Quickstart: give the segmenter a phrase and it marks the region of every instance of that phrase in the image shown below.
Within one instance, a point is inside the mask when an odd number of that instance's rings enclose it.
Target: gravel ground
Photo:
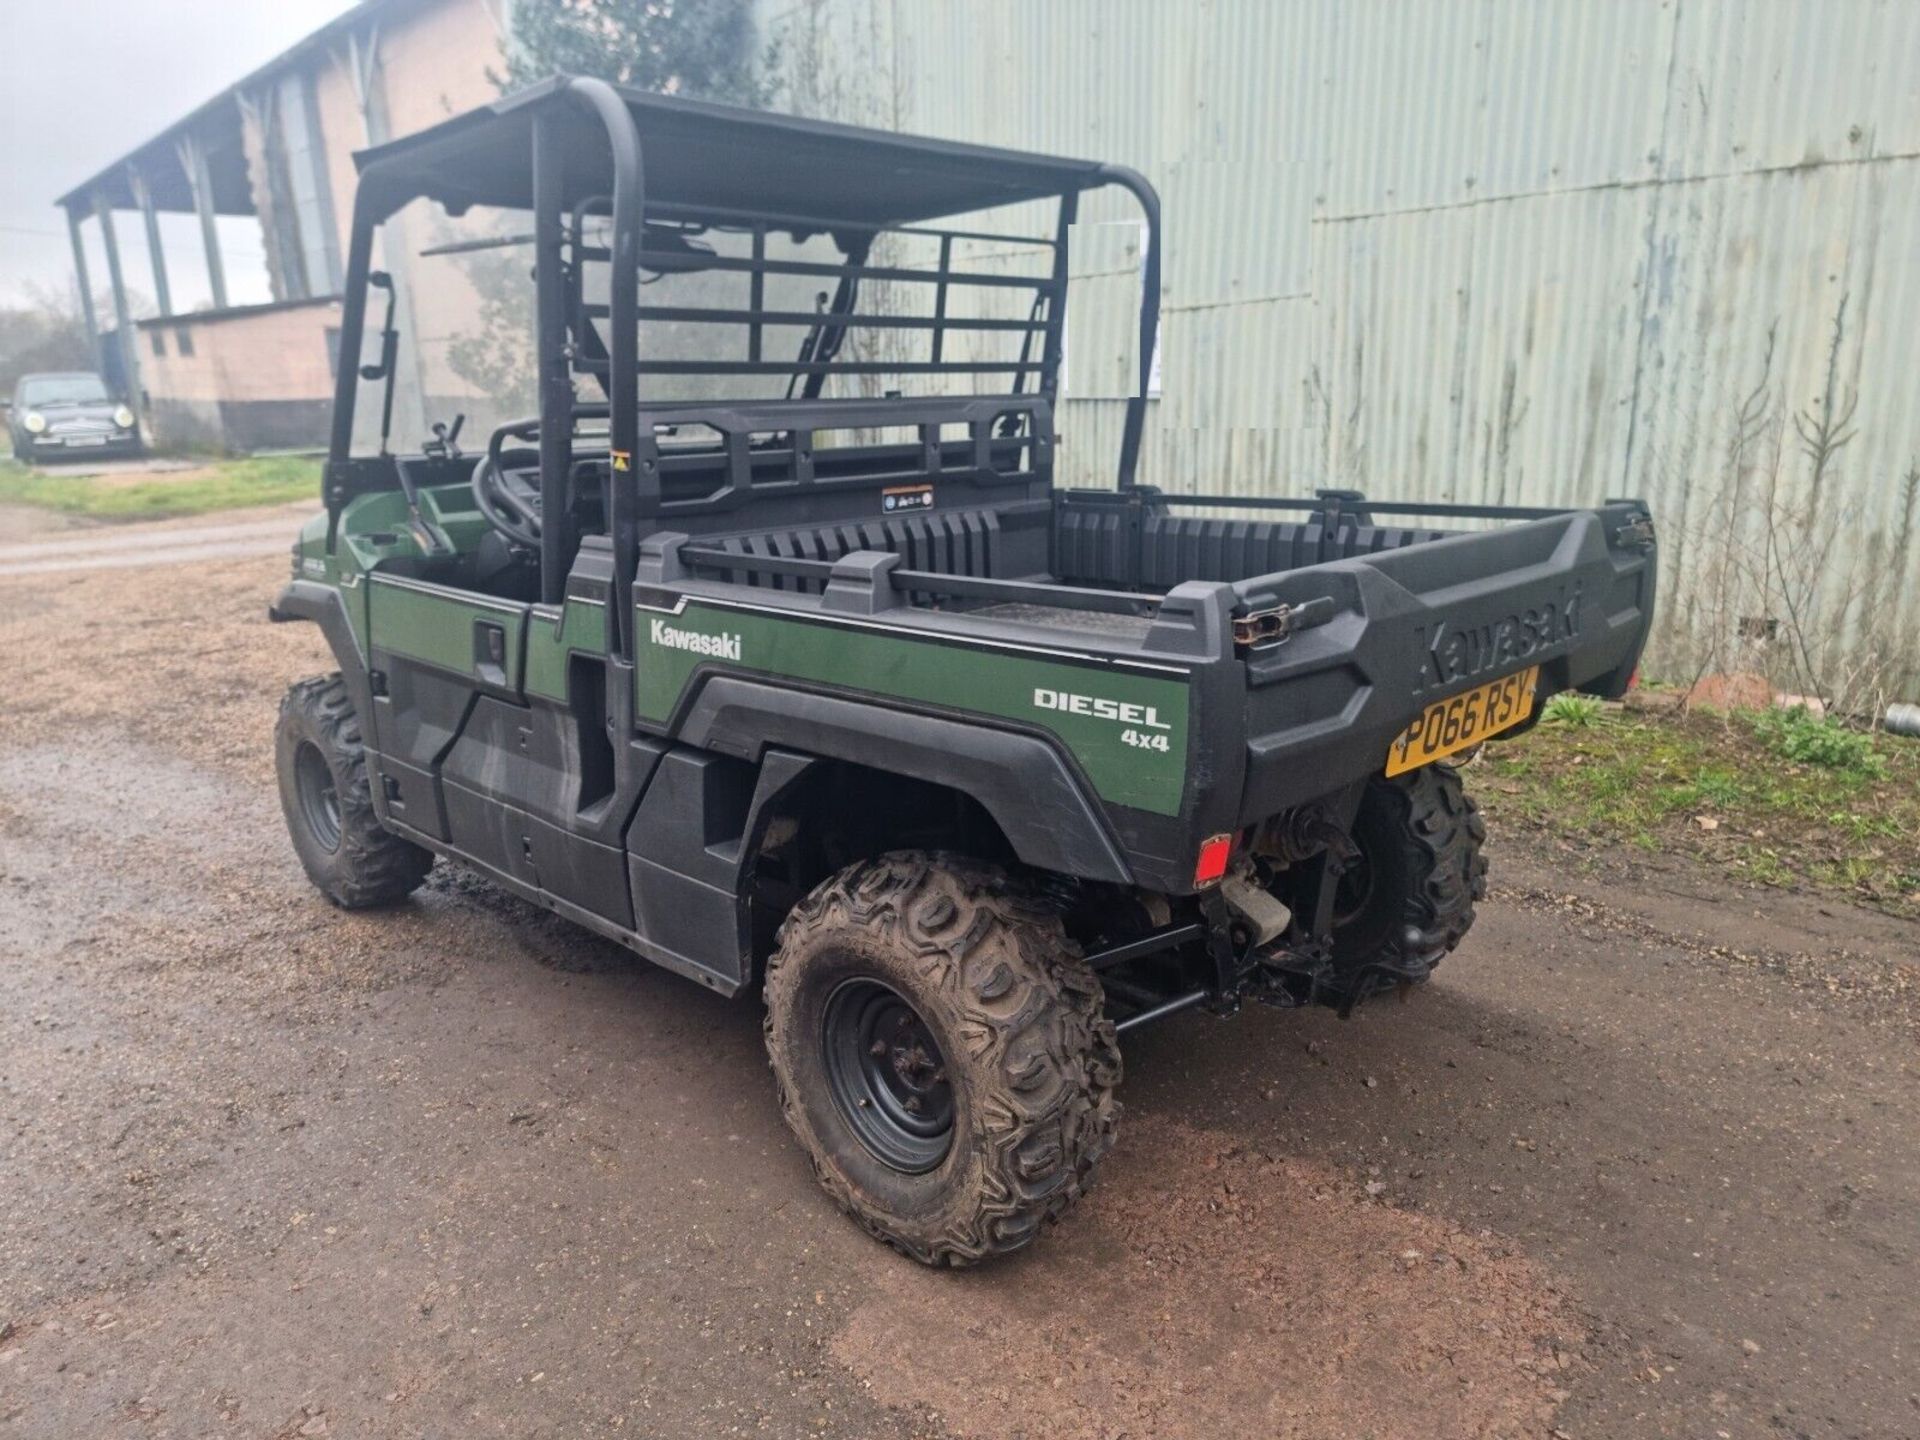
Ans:
[[[443,865],[416,901],[388,915],[344,916],[310,891],[284,839],[271,782],[269,728],[283,686],[327,665],[317,634],[263,619],[286,562],[276,557],[0,577],[0,1329],[0,1436],[1086,1436],[1911,1436],[1919,1432],[1920,1087],[1911,924],[1828,902],[1740,890],[1679,863],[1494,841],[1496,892],[1464,949],[1423,993],[1341,1022],[1326,1013],[1179,1018],[1130,1044],[1122,1140],[1094,1196],[1041,1248],[966,1275],[927,1273],[867,1242],[823,1199],[779,1122],[752,1006],[721,1001]]]

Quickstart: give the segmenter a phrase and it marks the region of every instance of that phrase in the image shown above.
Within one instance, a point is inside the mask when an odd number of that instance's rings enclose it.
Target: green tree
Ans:
[[[651,91],[745,105],[765,105],[771,92],[762,75],[772,70],[772,55],[760,49],[753,24],[753,0],[516,0],[511,38],[503,48],[505,71],[490,76],[505,92],[519,89],[558,74],[592,76]],[[480,300],[474,328],[451,338],[446,358],[453,371],[503,411],[526,411],[536,403],[531,344],[534,298],[523,254],[482,252],[465,257],[465,276]]]
[[[518,89],[557,73],[593,76],[655,92],[750,105],[766,103],[763,59],[756,43],[752,0],[520,0],[514,7],[513,36],[506,48],[506,71],[498,78],[504,89]]]

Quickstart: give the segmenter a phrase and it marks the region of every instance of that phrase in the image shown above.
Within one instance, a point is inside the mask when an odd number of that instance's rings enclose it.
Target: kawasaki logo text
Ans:
[[[1115,721],[1120,723],[1160,730],[1171,728],[1158,720],[1156,707],[1106,698],[1036,687],[1033,693],[1033,703],[1037,708]]]
[[[1570,596],[1564,594],[1486,624],[1461,626],[1442,621],[1432,628],[1428,641],[1430,670],[1425,679],[1425,688],[1450,687],[1484,672],[1517,665],[1545,651],[1571,641],[1578,635],[1580,595],[1577,586]]]
[[[742,638],[737,634],[729,633],[711,634],[672,626],[657,617],[650,621],[649,638],[653,644],[664,647],[736,662],[742,658]]]

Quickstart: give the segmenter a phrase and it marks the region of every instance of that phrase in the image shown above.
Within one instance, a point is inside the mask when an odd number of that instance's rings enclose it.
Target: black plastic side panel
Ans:
[[[531,888],[539,883],[532,862],[525,813],[519,808],[454,783],[444,783],[441,789],[448,818],[451,846],[460,858],[473,860],[508,875]]]
[[[1039,867],[1085,878],[1129,883],[1129,873],[1104,812],[1057,750],[1038,736],[818,694],[725,675],[708,678],[685,713],[678,732],[683,743],[757,763],[770,745],[810,755],[844,760],[952,787],[976,798],[992,816],[1022,860]]]
[[[810,758],[775,750],[767,752],[758,766],[723,755],[677,746],[661,759],[628,833],[628,874],[632,891],[634,926],[645,947],[671,957],[667,963],[729,994],[752,979],[753,951],[747,868],[759,845],[769,809],[814,763]]]
[[[479,696],[474,698],[471,715],[446,754],[440,770],[450,840],[456,848],[532,884],[535,880],[523,806],[526,771],[525,748],[529,734],[527,710],[491,697]]]
[[[527,709],[490,697],[475,697],[471,715],[446,753],[440,771],[444,783],[460,785],[479,795],[510,804],[523,804],[523,759],[530,735]]]
[[[377,793],[376,810],[383,820],[397,820],[444,839],[448,831],[442,796],[432,773],[391,758],[369,752],[375,771],[373,782]]]
[[[425,772],[435,768],[466,723],[468,708],[477,700],[472,682],[405,663],[391,665],[385,672],[385,691],[373,699],[372,734],[366,738],[383,755]]]
[[[564,657],[564,698],[528,687],[528,746],[519,782],[529,821],[529,841],[542,885],[553,895],[590,910],[629,931],[634,925],[624,846],[628,824],[666,746],[650,739],[617,740],[631,731],[631,670],[608,662],[603,627],[592,627]],[[612,582],[611,553],[603,537],[586,538],[566,582],[566,604],[588,615],[606,604]],[[559,612],[537,606],[530,617],[529,644],[557,623]]]
[[[629,835],[628,868],[636,930],[649,943],[713,973],[731,985],[746,978],[739,944],[736,900],[740,852],[756,778],[755,767],[740,760],[678,748],[664,756],[643,797]]]
[[[1152,512],[1145,519],[1142,535],[1142,584],[1165,588],[1189,579],[1229,581],[1318,563],[1322,557],[1324,533],[1319,522],[1225,520],[1201,516],[1178,516]]]
[[[601,916],[625,930],[634,928],[625,852],[619,847],[598,843],[527,813],[524,819],[527,858],[540,889]]]

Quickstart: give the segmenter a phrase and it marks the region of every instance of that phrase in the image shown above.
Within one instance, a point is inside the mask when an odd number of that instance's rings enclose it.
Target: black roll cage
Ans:
[[[572,374],[600,372],[605,379],[610,469],[605,506],[617,595],[631,593],[643,527],[663,516],[662,460],[650,424],[643,424],[638,381],[645,373],[802,375],[807,385],[800,399],[703,407],[671,404],[666,412],[732,416],[739,428],[724,432],[732,471],[744,476],[749,433],[780,430],[794,436],[796,484],[811,479],[803,449],[813,429],[860,423],[918,425],[936,448],[943,422],[966,414],[978,469],[992,477],[990,424],[974,395],[915,400],[819,399],[820,384],[829,373],[1012,373],[1008,411],[1052,417],[1063,345],[1069,238],[1080,191],[1114,184],[1137,198],[1146,226],[1136,386],[1128,402],[1116,474],[1119,491],[1134,491],[1160,314],[1161,214],[1157,195],[1147,179],[1127,167],[1056,160],[638,94],[593,78],[557,77],[533,90],[356,158],[362,169],[348,254],[334,411],[323,489],[333,549],[342,507],[356,494],[393,487],[391,457],[360,461],[350,452],[376,229],[409,201],[432,194],[456,214],[472,203],[526,204],[534,214],[538,436],[542,503],[541,596],[558,602],[578,538],[567,529],[574,420],[593,403],[575,401]],[[637,111],[724,131],[746,125],[807,144],[898,148],[950,167],[963,164],[1010,176],[1008,200],[1057,198],[1058,216],[1052,240],[930,228],[863,216],[825,215],[648,197],[645,149]],[[751,277],[748,309],[640,306],[640,268],[681,258],[648,242],[652,223],[734,221],[753,231],[752,257],[703,257],[701,268],[743,270]],[[531,193],[509,178],[467,194],[462,185],[454,142],[531,109]],[[641,361],[638,342],[641,319],[748,325],[747,361]],[[1051,245],[1053,265],[1045,277],[957,272],[950,265],[956,238]],[[567,199],[584,166],[576,124],[584,114],[603,139],[611,183],[602,194],[610,222],[605,249],[586,246],[582,222],[588,203]],[[843,361],[834,357],[845,330],[871,326],[931,330],[931,361]],[[837,276],[845,304],[818,317],[764,309],[763,282],[768,273]],[[1037,297],[1027,320],[955,318],[948,313],[948,295],[956,285],[1028,286]],[[852,293],[868,278],[934,284],[932,316],[852,314]],[[933,272],[867,265],[867,247],[882,230],[939,237],[940,262]],[[1011,363],[951,361],[944,356],[948,333],[972,328],[1021,332],[1019,360]],[[848,260],[838,265],[766,258],[768,229],[834,234]],[[808,351],[791,363],[764,358],[762,328],[815,321]],[[604,311],[608,339],[605,356],[569,354],[568,318]],[[586,258],[607,260],[611,279],[605,307],[581,304],[578,262]],[[630,614],[615,605],[615,655],[631,656]],[[456,159],[427,181],[424,170],[448,152]],[[1031,443],[1049,456],[1054,436],[1034,434]],[[846,418],[885,407],[875,423]],[[1038,360],[1029,351],[1036,333],[1043,344]],[[871,182],[884,195],[886,175]]]

